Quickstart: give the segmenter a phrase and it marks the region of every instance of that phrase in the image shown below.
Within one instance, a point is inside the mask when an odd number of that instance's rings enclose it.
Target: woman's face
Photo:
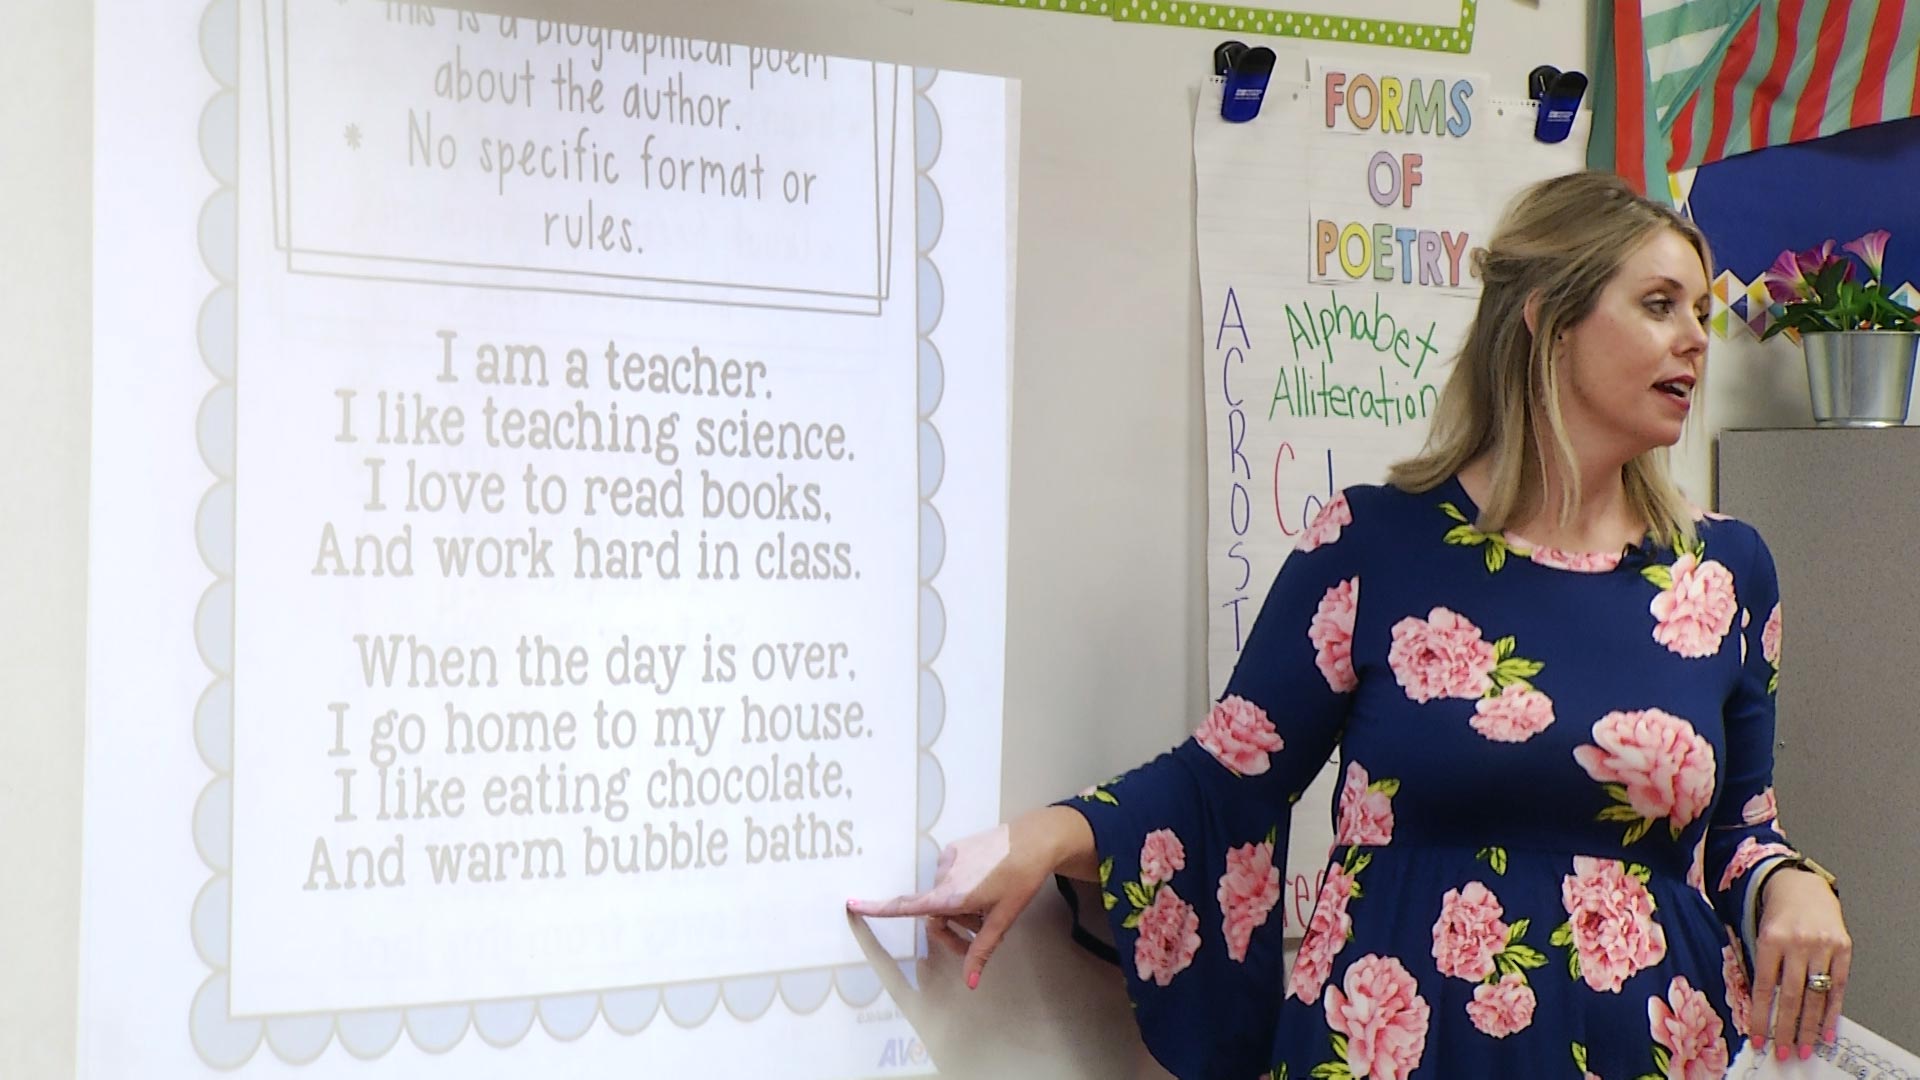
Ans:
[[[1562,334],[1561,412],[1571,438],[1584,457],[1597,454],[1623,463],[1649,450],[1677,443],[1694,402],[1694,390],[1704,372],[1710,297],[1701,258],[1687,239],[1671,229],[1662,229],[1625,260],[1617,274],[1603,289],[1592,312]]]

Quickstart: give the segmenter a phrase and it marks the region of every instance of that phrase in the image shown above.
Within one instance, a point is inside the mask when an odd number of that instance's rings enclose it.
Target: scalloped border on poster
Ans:
[[[194,418],[198,448],[214,480],[202,497],[195,517],[196,548],[213,578],[197,605],[194,640],[212,677],[191,717],[195,746],[212,775],[192,808],[191,829],[197,852],[211,874],[192,904],[189,931],[196,952],[209,970],[188,1008],[189,1037],[200,1060],[217,1069],[236,1069],[253,1058],[263,1040],[280,1061],[298,1066],[316,1061],[335,1038],[355,1059],[377,1059],[397,1046],[403,1033],[424,1053],[445,1053],[473,1032],[492,1047],[512,1047],[538,1025],[555,1041],[577,1040],[600,1018],[621,1035],[637,1035],[662,1011],[678,1027],[698,1027],[721,1007],[740,1020],[757,1019],[779,998],[796,1015],[817,1011],[834,991],[854,1009],[870,1005],[883,991],[880,976],[869,964],[855,964],[678,984],[642,986],[496,1001],[447,1002],[344,1012],[235,1018],[229,1012],[233,734],[233,685],[238,245],[238,0],[209,0],[201,15],[198,38],[203,63],[216,84],[197,125],[201,157],[215,184],[199,213],[197,236],[201,259],[216,283],[197,312],[198,351],[214,381]],[[943,362],[932,336],[942,317],[944,290],[934,254],[943,226],[943,206],[932,170],[941,150],[940,117],[927,92],[938,72],[913,68],[912,129],[915,149],[918,549],[917,883],[921,890],[932,885],[938,849],[931,832],[945,804],[944,772],[933,748],[944,721],[945,693],[936,668],[945,638],[945,608],[935,582],[945,556],[945,527],[934,501],[944,474],[943,443],[934,416],[943,393]],[[909,983],[917,981],[914,959],[899,961]]]

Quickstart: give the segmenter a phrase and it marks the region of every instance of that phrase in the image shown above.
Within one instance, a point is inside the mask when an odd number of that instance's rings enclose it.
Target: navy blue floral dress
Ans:
[[[1282,566],[1225,693],[1190,740],[1155,761],[1069,801],[1094,827],[1105,903],[1143,1036],[1156,1057],[1180,1078],[1566,1078],[1721,1077],[1745,1027],[1749,1005],[1740,928],[1756,868],[1791,851],[1778,827],[1770,776],[1781,618],[1773,559],[1751,526],[1709,514],[1692,544],[1635,547],[1613,555],[1568,554],[1473,528],[1478,512],[1456,479],[1421,495],[1386,487],[1353,487],[1332,500]],[[1336,748],[1342,786],[1334,811],[1336,842],[1296,962],[1285,967],[1278,902],[1291,807]]]

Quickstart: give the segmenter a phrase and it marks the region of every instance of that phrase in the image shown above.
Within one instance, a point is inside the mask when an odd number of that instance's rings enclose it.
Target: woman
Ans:
[[[964,953],[971,987],[1015,916],[1054,872],[1101,883],[1141,1028],[1152,1052],[1178,1077],[1702,1077],[1722,1075],[1743,1033],[1783,1058],[1833,1038],[1852,950],[1830,878],[1785,844],[1770,787],[1780,615],[1772,557],[1750,526],[1690,509],[1668,475],[1666,449],[1680,438],[1704,373],[1708,246],[1691,223],[1602,174],[1548,180],[1522,196],[1477,262],[1483,289],[1474,324],[1444,392],[1426,451],[1393,469],[1388,486],[1350,488],[1328,506],[1280,570],[1225,693],[1188,743],[1115,781],[949,848],[930,893],[850,909],[870,915],[928,915],[931,936]],[[1273,916],[1291,805],[1337,746],[1342,780],[1334,851],[1296,962],[1283,968],[1281,919]]]

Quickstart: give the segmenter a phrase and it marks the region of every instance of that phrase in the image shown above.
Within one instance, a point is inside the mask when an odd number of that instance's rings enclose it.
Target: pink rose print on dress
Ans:
[[[1388,661],[1396,679],[1413,702],[1425,702],[1439,698],[1475,699],[1484,696],[1491,687],[1496,661],[1494,645],[1484,640],[1480,629],[1467,619],[1445,608],[1435,607],[1426,620],[1408,616],[1394,626]]]
[[[1609,713],[1593,725],[1594,744],[1576,748],[1573,756],[1590,777],[1604,784],[1617,805],[1601,811],[1598,820],[1633,822],[1623,843],[1632,844],[1646,833],[1655,819],[1668,818],[1674,838],[1705,811],[1714,795],[1715,763],[1713,748],[1687,721],[1658,709]]]
[[[1705,863],[1706,837],[1704,832],[1695,846],[1686,877],[1686,883],[1692,888],[1704,895],[1706,894],[1704,861]]]
[[[1270,767],[1270,754],[1283,749],[1283,740],[1263,709],[1235,695],[1229,695],[1214,705],[1195,735],[1195,740],[1229,770],[1240,776],[1252,776],[1266,773]]]
[[[1762,646],[1763,656],[1772,669],[1767,687],[1767,693],[1777,693],[1779,683],[1781,660],[1781,607],[1777,602],[1772,609],[1762,631]]]
[[[1668,951],[1664,931],[1654,918],[1655,902],[1639,873],[1629,873],[1620,861],[1574,856],[1574,874],[1563,877],[1562,900],[1571,919],[1553,932],[1552,944],[1571,947],[1573,958],[1570,968],[1594,990],[1618,993],[1630,976],[1661,961]]]
[[[1531,1024],[1537,1003],[1536,995],[1520,974],[1503,975],[1497,983],[1483,984],[1475,988],[1473,1001],[1466,1005],[1466,1011],[1476,1029],[1495,1038],[1502,1038],[1523,1030]]]
[[[1781,664],[1782,626],[1781,606],[1776,602],[1763,626],[1761,638],[1763,657],[1776,668]]]
[[[1193,907],[1180,898],[1169,882],[1187,864],[1184,844],[1171,829],[1152,830],[1144,837],[1140,857],[1140,876],[1138,881],[1123,881],[1112,891],[1113,858],[1108,858],[1098,867],[1104,905],[1109,911],[1117,908],[1123,895],[1130,910],[1121,923],[1124,929],[1137,931],[1135,960],[1140,979],[1151,979],[1162,986],[1191,963],[1198,946],[1198,917]]]
[[[1742,821],[1748,825],[1768,825],[1780,838],[1786,838],[1787,834],[1779,821],[1775,789],[1770,786],[1760,794],[1748,800],[1742,807]]]
[[[1656,620],[1653,638],[1679,656],[1694,658],[1716,655],[1732,624],[1737,608],[1732,574],[1713,559],[1702,561],[1692,552],[1681,555],[1671,567],[1654,566],[1643,572],[1663,588],[1649,606]]]
[[[1371,954],[1361,957],[1348,969],[1340,986],[1328,988],[1323,1002],[1329,1027],[1347,1038],[1344,1060],[1352,1077],[1405,1080],[1423,1058],[1430,1017],[1430,1005],[1417,994],[1417,983],[1397,959]]]
[[[1149,833],[1145,838],[1140,856],[1140,880],[1142,885],[1149,888],[1172,879],[1174,873],[1185,867],[1185,856],[1184,845],[1170,829],[1160,829]]]
[[[1272,909],[1280,898],[1281,872],[1273,861],[1274,842],[1266,841],[1228,849],[1227,870],[1218,883],[1217,896],[1221,906],[1228,956],[1236,962],[1244,962],[1253,929],[1265,924]]]
[[[1134,953],[1136,971],[1139,978],[1163,987],[1190,965],[1200,945],[1198,933],[1199,920],[1194,908],[1179,897],[1171,886],[1163,886],[1158,889],[1153,901],[1140,915]]]
[[[1296,958],[1289,980],[1287,995],[1309,1004],[1318,1002],[1330,973],[1333,959],[1346,944],[1352,928],[1348,907],[1355,885],[1355,877],[1344,866],[1335,865],[1328,871]]]
[[[1523,742],[1547,728],[1554,721],[1553,704],[1546,694],[1519,684],[1508,684],[1494,697],[1482,698],[1476,705],[1475,715],[1469,720],[1473,729],[1492,741],[1517,743]]]
[[[1762,843],[1752,836],[1741,841],[1723,873],[1718,886],[1719,891],[1724,892],[1729,889],[1734,881],[1764,860],[1775,856],[1792,857],[1798,855],[1793,848],[1781,843]]]
[[[1462,889],[1450,889],[1443,897],[1440,916],[1432,928],[1432,954],[1442,975],[1477,982],[1485,979],[1495,971],[1495,957],[1506,947],[1509,928],[1501,919],[1503,908],[1498,898],[1479,881],[1472,881]]]
[[[1330,687],[1336,693],[1350,692],[1357,687],[1357,676],[1352,665],[1352,637],[1356,618],[1359,580],[1355,577],[1334,584],[1324,595],[1310,624],[1308,635],[1316,650],[1315,663]]]
[[[1366,770],[1357,762],[1350,762],[1341,794],[1336,845],[1380,846],[1390,843],[1394,826],[1391,796],[1399,790],[1398,780],[1386,780],[1370,783]]]
[[[1304,531],[1295,548],[1302,553],[1312,551],[1323,545],[1333,543],[1339,539],[1343,527],[1352,523],[1351,511],[1345,495],[1341,493],[1335,496],[1332,501],[1324,505],[1313,521]]]
[[[1508,534],[1508,540],[1518,548],[1524,550],[1529,560],[1538,565],[1561,570],[1586,573],[1599,573],[1612,571],[1618,566],[1622,554],[1618,552],[1595,552],[1591,553],[1571,552],[1549,547],[1533,545],[1521,538]]]
[[[1723,1035],[1722,1021],[1704,993],[1694,989],[1684,976],[1675,976],[1670,984],[1667,997],[1650,997],[1647,1008],[1651,1034],[1656,1043],[1655,1056],[1656,1073],[1672,1080],[1723,1080],[1729,1065],[1729,1054]]]
[[[1736,1032],[1745,1033],[1749,1031],[1752,1007],[1751,989],[1739,951],[1735,945],[1723,946],[1723,979],[1727,992],[1727,1003]]]

